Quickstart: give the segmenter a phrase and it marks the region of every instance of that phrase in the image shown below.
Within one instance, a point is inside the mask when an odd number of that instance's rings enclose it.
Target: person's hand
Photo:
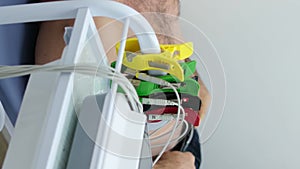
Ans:
[[[173,151],[171,152],[165,152],[161,158],[155,165],[153,168],[154,169],[195,169],[195,164],[194,166],[195,158],[192,153],[188,152],[185,152]]]

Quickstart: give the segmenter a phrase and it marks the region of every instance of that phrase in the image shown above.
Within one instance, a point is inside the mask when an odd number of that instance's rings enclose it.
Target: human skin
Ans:
[[[166,152],[157,163],[153,168],[154,169],[195,169],[194,163],[195,161],[195,159],[192,153],[188,152],[185,152],[174,151],[170,152]]]
[[[180,12],[180,6],[178,0],[167,0],[163,1],[151,0],[146,1],[126,0],[118,0],[118,1],[133,8],[144,15],[151,25],[157,34],[158,39],[160,44],[175,44],[184,42],[184,39],[181,34],[178,19]],[[63,38],[64,30],[65,26],[72,26],[75,20],[61,20],[59,21],[53,21],[45,22],[41,24],[36,46],[36,64],[44,64],[59,59],[65,46]],[[99,31],[100,36],[103,41],[104,48],[110,61],[115,60],[116,55],[114,47],[115,43],[119,41],[122,32],[122,24],[111,19],[102,17],[95,17],[94,20]],[[177,169],[183,168],[188,169],[194,167],[194,158],[191,154],[178,152],[166,152],[160,160],[154,167],[156,169],[172,168]],[[199,77],[199,81],[201,88],[199,95],[202,101],[202,105],[199,114],[202,119],[209,106],[210,100],[210,96],[208,91]],[[160,134],[170,128],[174,123],[171,123],[160,130],[156,135]],[[128,36],[133,36],[131,31]]]

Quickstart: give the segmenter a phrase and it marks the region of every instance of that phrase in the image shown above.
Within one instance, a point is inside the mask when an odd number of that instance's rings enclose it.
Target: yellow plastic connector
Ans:
[[[161,44],[160,47],[162,51],[162,52],[167,51],[171,53],[172,58],[176,59],[177,60],[183,60],[189,57],[193,54],[193,43],[191,42],[186,42],[188,43],[178,44]],[[137,38],[130,38],[126,40],[126,44],[125,51],[138,52],[140,51],[140,47]],[[119,42],[116,46],[117,51],[118,51],[120,44]]]
[[[165,72],[175,76],[176,77],[181,81],[185,80],[184,79],[184,74],[183,70],[180,65],[177,61],[176,59],[171,58],[171,53],[166,51],[165,52],[158,54],[142,54],[131,52],[126,52],[125,56],[123,59],[123,64],[127,67],[132,69],[141,71],[150,70],[157,70]]]
[[[193,53],[193,43],[191,42],[186,42],[188,43],[178,44],[164,44],[160,45],[160,47],[162,51],[166,51],[170,52],[173,58],[177,60],[182,60],[186,59],[192,55]]]
[[[193,52],[193,43],[191,42],[180,44],[164,44],[160,45],[162,53],[156,54],[144,54],[140,53],[140,47],[137,38],[131,38],[127,39],[125,49],[126,52],[123,59],[123,64],[127,67],[137,70],[141,71],[148,70],[159,70],[168,73],[177,77],[180,81],[184,81],[184,73],[181,67],[178,62],[179,60],[183,60],[191,56]],[[119,42],[116,46],[117,52],[119,48],[120,44]]]

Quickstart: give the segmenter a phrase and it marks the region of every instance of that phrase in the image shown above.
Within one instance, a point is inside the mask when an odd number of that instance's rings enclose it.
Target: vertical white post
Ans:
[[[106,159],[106,153],[107,153],[105,149],[106,148],[109,135],[110,126],[112,125],[112,119],[114,115],[114,107],[116,99],[116,95],[118,86],[116,82],[112,82],[112,86],[110,91],[109,92],[106,96],[102,113],[102,117],[105,119],[106,125],[100,124],[99,123],[98,131],[96,137],[96,142],[93,153],[91,162],[90,169],[98,169],[103,168]],[[129,24],[130,22],[129,18],[125,18],[125,21],[123,25],[123,30],[121,40],[120,48],[118,52],[118,57],[116,63],[116,72],[120,72],[121,70],[123,57],[125,49],[127,36],[129,28]],[[99,146],[98,143],[102,143]],[[105,126],[106,127],[101,127],[101,126]]]
[[[43,136],[41,137],[40,144],[40,148],[36,154],[35,158],[35,162],[33,165],[33,169],[53,169],[54,167],[59,145],[62,138],[62,134],[66,125],[70,125],[66,121],[71,119],[67,119],[68,113],[72,113],[74,112],[69,112],[69,108],[71,100],[73,87],[73,74],[67,73],[61,73],[58,80],[57,89],[54,96],[50,111],[47,115],[47,121],[45,125]],[[85,40],[89,24],[88,24],[92,18],[87,16],[89,12],[88,8],[82,8],[78,10],[74,26],[72,33],[70,42],[65,57],[64,55],[61,61],[61,64],[74,64],[78,58]]]

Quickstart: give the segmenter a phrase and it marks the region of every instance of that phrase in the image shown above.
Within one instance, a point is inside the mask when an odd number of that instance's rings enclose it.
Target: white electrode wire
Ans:
[[[131,106],[134,110],[138,112],[143,113],[143,108],[139,101],[138,95],[137,95],[136,91],[127,78],[123,75],[117,72],[114,72],[111,77],[107,77],[118,84],[124,91],[127,95],[128,99],[131,104]],[[101,76],[101,73],[99,72],[97,72],[98,76]],[[124,87],[125,86],[127,87]]]
[[[131,103],[137,103],[139,104],[135,105],[131,105],[133,108],[133,109],[139,112],[143,112],[143,108],[142,104],[140,104],[139,98],[137,94],[135,89],[129,81],[124,75],[119,73],[119,72],[111,74],[114,76],[117,76],[117,79],[116,80],[119,81],[118,79],[123,79],[123,82],[126,84],[127,88],[131,89],[127,92],[124,90],[128,90],[126,88],[122,87],[125,92],[126,93],[128,98]],[[116,72],[116,70],[110,67],[108,67],[111,71]],[[110,79],[113,81],[115,81],[114,77]],[[132,97],[133,95],[134,102],[133,102]],[[137,109],[134,108],[136,107],[137,105]],[[117,84],[120,85],[120,83]],[[129,93],[131,94],[128,94]]]
[[[10,66],[0,66],[0,78],[4,78],[15,77],[24,75],[28,75],[28,74],[40,71],[56,71],[60,70],[71,71],[77,70],[77,69],[81,71],[89,71],[90,73],[94,73],[98,71],[98,72],[106,74],[106,75],[122,77],[122,75],[114,73],[114,69],[109,67],[105,67],[111,70],[113,72],[108,71],[103,68],[99,68],[94,65],[88,64],[80,64],[78,65],[30,65]]]
[[[185,145],[182,149],[182,151],[186,151],[186,150],[190,144],[192,139],[194,135],[194,130],[192,125],[191,128],[190,134],[188,140],[187,140]]]
[[[184,124],[184,128],[185,127],[183,132],[177,137],[172,140],[180,140],[178,139],[186,135],[188,131],[189,126],[188,128],[188,122],[185,120],[184,119],[182,124]],[[167,135],[171,132],[168,132],[166,133],[159,138],[160,139],[162,139],[160,138]],[[158,144],[154,144],[152,145],[156,145]],[[159,145],[163,145],[165,144],[161,144]],[[156,138],[155,140],[157,140]],[[151,141],[153,141],[152,139]]]
[[[112,71],[114,71],[114,73],[108,71],[109,74],[110,73],[109,77],[105,77],[115,82],[122,88],[127,95],[128,98],[131,104],[131,106],[135,111],[143,113],[143,109],[142,104],[140,104],[138,96],[135,89],[129,81],[124,75],[120,73],[115,71],[116,70],[110,67],[106,67],[108,68]],[[96,71],[96,74],[98,76],[102,76],[103,71],[102,69],[98,69],[102,71]],[[84,73],[82,69],[78,66],[76,66],[76,71],[77,69],[78,73]],[[90,70],[93,72],[95,72],[95,70],[94,69]],[[89,69],[87,73],[91,72]],[[121,83],[124,83],[126,87],[123,87],[125,86]],[[104,73],[107,73],[105,70]],[[133,104],[136,103],[138,104]]]
[[[152,140],[156,140],[158,138],[162,138],[160,137],[168,134],[172,131],[167,131],[158,135],[154,137],[151,137],[154,135],[162,129],[162,127],[159,128],[154,131],[149,135],[151,141]],[[181,126],[183,122],[181,122],[177,127],[176,125],[176,129],[178,129],[179,126]],[[172,126],[171,126],[165,130],[168,130],[174,127]]]
[[[151,140],[155,140],[159,139],[164,136],[170,133],[171,131],[165,131],[167,132],[162,133],[159,135],[152,138],[149,139]],[[182,119],[180,117],[181,123],[178,124],[178,126],[176,126],[176,129],[178,129],[178,127],[182,125],[184,120],[184,118]],[[183,116],[184,117],[185,117],[185,112],[183,108],[182,107],[181,105],[180,108]],[[154,132],[150,134],[150,137],[154,134],[158,132],[157,130],[159,130],[162,128],[155,130]],[[171,128],[174,128],[172,127],[168,128],[168,130]]]
[[[0,78],[7,78],[21,76],[30,74],[35,72],[42,71],[60,71],[70,72],[76,70],[80,71],[81,72],[86,71],[87,74],[87,71],[91,75],[95,74],[97,71],[106,75],[113,76],[122,77],[122,76],[118,74],[114,74],[113,72],[108,71],[104,69],[96,69],[98,68],[94,66],[96,65],[90,65],[87,64],[83,65],[64,65],[66,66],[58,65],[36,65],[16,66],[0,66]]]
[[[126,94],[127,94],[131,104],[133,108],[137,106],[137,112],[143,113],[141,104],[134,88],[129,81],[123,74],[116,72],[113,68],[105,66],[103,67],[98,67],[94,65],[90,64],[79,64],[77,65],[32,65],[10,66],[0,66],[0,79],[14,77],[27,75],[36,72],[40,71],[63,72],[68,72],[68,73],[76,71],[79,73],[93,76],[98,75],[96,76],[107,78],[115,81],[118,82],[123,89]],[[108,69],[112,70],[110,71],[106,70]],[[135,103],[132,102],[134,101]]]
[[[173,143],[175,141],[179,142],[182,139],[188,134],[189,128],[190,130],[189,123],[185,120],[183,120],[183,124],[185,125],[184,131],[177,137],[172,140],[171,143]],[[168,132],[161,135],[157,138],[153,139],[151,139],[151,141],[155,140],[160,139],[166,135],[167,135],[171,132],[169,130]],[[157,147],[157,146],[161,146],[165,144],[152,144]],[[179,127],[175,128],[178,129],[178,128]]]
[[[76,70],[80,73],[88,74],[90,75],[94,75],[94,72],[97,72],[98,76],[104,77],[108,78],[112,80],[118,80],[122,78],[126,85],[130,88],[131,92],[136,99],[133,99],[137,101],[138,101],[138,97],[136,93],[134,88],[128,80],[128,79],[121,74],[110,72],[104,69],[100,69],[100,67],[97,71],[97,67],[90,65],[76,65],[76,67],[74,70],[74,65],[68,66],[63,66],[59,65],[55,66],[51,65],[23,65],[21,66],[0,66],[0,78],[5,78],[21,76],[28,75],[28,74],[40,71],[53,71],[68,72],[72,72]],[[142,110],[142,105],[138,105],[139,109]],[[111,67],[106,67],[108,68],[113,71],[114,71]],[[118,78],[113,78],[116,77]]]
[[[156,136],[155,138],[150,138],[151,142],[152,141],[160,139],[165,136],[171,133],[171,131],[166,131],[168,132],[163,132],[165,133],[158,135],[160,136]],[[185,124],[186,121],[184,120],[182,120],[181,124]],[[183,125],[178,125],[176,128],[176,130],[181,126]],[[185,136],[187,133],[184,132]],[[174,127],[173,125],[172,129]]]
[[[128,79],[118,72],[113,72],[107,71],[107,68],[113,70],[109,67],[98,67],[94,65],[71,65],[67,66],[61,65],[28,65],[24,66],[0,66],[0,79],[4,78],[22,76],[30,74],[35,72],[42,71],[68,72],[74,72],[75,69],[79,73],[91,75],[95,75],[95,71],[97,76],[104,77],[111,79],[115,81],[119,81],[126,82],[125,85],[123,83],[119,83],[121,87],[125,86],[125,91],[128,96],[131,97],[131,93],[135,93],[134,96],[137,96],[136,92],[131,90],[134,89]],[[155,160],[153,161],[153,167],[161,157],[168,147],[173,137],[180,118],[180,108],[178,108],[177,116],[176,119],[175,124],[170,135],[170,136],[165,145]],[[170,86],[175,93],[177,98],[178,105],[180,105],[180,97],[175,87],[171,84],[163,80],[157,78],[151,77],[153,79],[161,85]],[[142,107],[138,97],[135,97],[131,99],[137,101],[136,103],[130,103],[140,105],[137,107]],[[142,113],[142,108],[137,111]]]
[[[185,129],[183,133],[182,133],[177,137],[171,140],[170,143],[170,144],[175,142],[179,142],[181,139],[185,137],[188,132],[189,128],[189,126],[188,122],[184,120],[184,123],[183,124],[185,125]],[[166,145],[164,144],[154,144],[150,146],[154,148],[160,147]]]
[[[159,78],[150,76],[143,73],[139,73],[135,76],[139,79],[152,82],[159,85],[166,86],[170,87],[174,92],[177,98],[177,102],[179,106],[181,104],[180,97],[177,90],[176,89],[172,84],[164,80],[160,79]],[[168,147],[173,137],[176,130],[176,125],[177,127],[180,117],[180,108],[178,108],[177,111],[177,115],[176,119],[175,124],[169,137],[165,145],[162,149],[161,151],[155,159],[153,163],[153,167],[156,164]]]
[[[153,163],[153,167],[156,164],[161,157],[168,147],[170,143],[171,142],[173,137],[176,130],[176,127],[178,124],[180,116],[180,108],[178,108],[177,115],[176,119],[175,124],[169,137],[165,145],[162,149],[161,151],[155,159]],[[173,85],[168,82],[164,81],[167,85],[168,86],[172,88],[176,95],[177,99],[178,105],[180,105],[180,97],[176,89]]]

